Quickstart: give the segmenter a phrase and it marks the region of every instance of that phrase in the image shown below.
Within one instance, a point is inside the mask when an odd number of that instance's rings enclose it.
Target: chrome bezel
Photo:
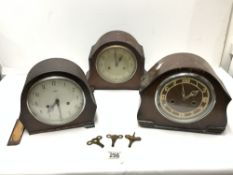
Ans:
[[[73,121],[78,118],[83,111],[85,107],[86,103],[86,100],[85,95],[83,90],[79,84],[73,80],[69,78],[62,76],[52,76],[44,78],[43,78],[34,83],[29,89],[27,95],[27,102],[26,100],[28,110],[33,117],[38,121],[45,124],[52,125],[64,125],[69,123]],[[84,99],[83,103],[82,108],[79,112],[80,113],[75,114],[70,118],[67,119],[69,120],[64,120],[61,122],[50,122],[47,120],[45,120],[33,113],[30,107],[29,100],[28,102],[29,95],[32,89],[38,85],[46,81],[51,80],[56,80],[59,79],[66,80],[73,83],[72,84],[76,85],[75,86],[79,88],[82,93],[83,101]]]

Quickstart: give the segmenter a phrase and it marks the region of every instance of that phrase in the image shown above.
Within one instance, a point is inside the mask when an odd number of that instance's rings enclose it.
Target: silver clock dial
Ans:
[[[106,81],[112,83],[122,83],[127,81],[131,79],[135,73],[137,68],[137,61],[135,56],[132,51],[125,47],[117,45],[113,45],[115,46],[111,46],[107,47],[100,52],[97,57],[96,63],[96,67],[97,71],[101,78],[102,78]]]
[[[27,98],[27,105],[29,110],[34,117],[39,121],[46,124],[53,125],[62,125],[71,122],[77,118],[84,108],[85,104],[85,97],[82,89],[77,83],[70,79],[65,77],[59,76],[54,76],[42,79],[35,83],[29,90]]]

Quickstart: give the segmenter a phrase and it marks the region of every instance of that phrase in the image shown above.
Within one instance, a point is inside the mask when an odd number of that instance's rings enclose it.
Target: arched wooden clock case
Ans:
[[[112,31],[103,35],[91,49],[89,57],[89,72],[87,72],[88,82],[93,89],[135,89],[135,90],[139,89],[141,76],[144,74],[144,58],[143,47],[138,43],[134,37],[127,33],[122,31]]]
[[[141,103],[137,116],[139,124],[144,127],[168,129],[207,133],[221,133],[225,129],[227,122],[227,106],[231,99],[224,86],[209,64],[203,59],[197,55],[186,53],[177,53],[165,57],[157,63],[143,76],[140,89]]]
[[[64,129],[69,128],[85,126],[86,127],[94,127],[94,119],[96,108],[97,107],[95,101],[93,94],[87,82],[85,75],[79,66],[72,62],[68,60],[60,58],[52,58],[40,62],[33,67],[28,74],[21,95],[21,109],[19,118],[14,128],[21,128],[21,132],[24,126],[30,134],[34,134],[38,133]],[[62,122],[58,121],[53,121],[51,118],[54,118],[52,113],[50,119],[45,120],[37,113],[42,112],[50,112],[54,110],[53,108],[60,103],[71,106],[71,104],[78,101],[72,97],[72,94],[68,97],[73,99],[65,103],[60,101],[60,102],[56,99],[53,105],[44,104],[40,104],[42,110],[39,111],[33,110],[34,108],[30,106],[30,103],[40,103],[35,100],[31,102],[29,97],[34,99],[39,98],[39,93],[35,92],[30,96],[30,89],[33,89],[34,86],[39,89],[41,93],[47,90],[47,95],[53,93],[58,96],[63,96],[66,100],[66,94],[70,92],[72,91],[72,87],[74,88],[73,91],[78,90],[82,91],[83,97],[83,104],[80,103],[80,113],[72,113],[73,117],[71,120]],[[17,136],[20,129],[13,130],[11,137],[8,144],[11,145],[18,144],[21,140],[14,140],[14,136],[18,137]],[[66,84],[70,90],[64,92],[65,94],[60,94],[65,87]],[[61,88],[56,86],[56,80],[58,85],[59,81],[60,82],[64,83]],[[69,111],[63,111],[63,115],[67,116]],[[79,108],[78,104],[72,108]],[[47,82],[46,87],[43,85]],[[39,83],[42,81],[44,83]],[[46,99],[50,100],[49,98]]]

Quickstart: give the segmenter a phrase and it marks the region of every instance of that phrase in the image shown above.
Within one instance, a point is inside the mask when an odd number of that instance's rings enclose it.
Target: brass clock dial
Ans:
[[[137,61],[135,56],[134,53],[127,48],[119,45],[113,45],[115,46],[111,46],[107,47],[100,52],[97,57],[96,63],[96,67],[97,71],[101,78],[102,78],[108,82],[113,83],[122,83],[127,81],[131,79],[135,73],[137,68]]]
[[[202,58],[196,55],[189,53],[176,53],[167,56],[158,61],[142,78],[140,91],[141,101],[137,116],[138,122],[142,127],[156,128],[207,133],[220,133],[224,131],[227,123],[227,113],[226,108],[231,99],[222,82],[208,63]]]
[[[144,58],[143,49],[141,45],[136,41],[134,37],[127,33],[122,31],[112,31],[103,35],[92,48],[89,57],[89,70],[87,74],[88,82],[93,89],[139,89],[141,76],[144,74]]]
[[[161,114],[168,119],[175,122],[182,123],[190,123],[195,122],[201,119],[206,116],[210,112],[211,112],[215,104],[215,94],[214,89],[211,83],[205,78],[196,74],[192,73],[181,73],[174,75],[170,76],[163,80],[157,90],[155,96],[155,103],[157,108]]]
[[[21,96],[21,109],[19,118],[16,123],[9,140],[8,145],[15,145],[19,144],[25,127],[29,134],[34,134],[44,132],[60,130],[69,128],[85,126],[86,127],[94,127],[94,120],[96,108],[96,105],[93,93],[88,84],[85,75],[79,66],[68,60],[60,58],[51,58],[37,63],[30,71],[27,76]]]

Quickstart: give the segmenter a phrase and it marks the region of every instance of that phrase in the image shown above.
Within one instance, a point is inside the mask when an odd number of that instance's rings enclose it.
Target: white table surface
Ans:
[[[106,91],[100,90],[96,90],[94,93],[97,104],[97,108],[95,128],[77,128],[60,131],[31,135],[25,132],[20,145],[16,146],[6,146],[7,142],[20,111],[20,95],[27,74],[20,74],[10,70],[0,83],[0,168],[0,174],[176,174],[180,175],[187,174],[216,174],[220,175],[227,174],[233,174],[233,103],[230,102],[227,109],[228,117],[228,123],[225,131],[220,135],[214,135],[155,129],[142,128],[138,126],[137,119],[137,113],[140,102],[139,92],[126,90],[114,91],[110,90]],[[136,131],[136,136],[140,136],[142,140],[133,144],[132,148],[128,148],[128,141],[124,138],[117,141],[115,147],[111,147],[111,140],[106,138],[106,134],[132,134]],[[233,79],[220,68],[216,68],[217,73],[224,83],[231,96],[233,97]],[[87,146],[85,142],[98,135],[104,136],[101,141],[105,146],[103,149],[95,145]],[[121,156],[117,159],[109,159],[110,152],[117,152]]]

